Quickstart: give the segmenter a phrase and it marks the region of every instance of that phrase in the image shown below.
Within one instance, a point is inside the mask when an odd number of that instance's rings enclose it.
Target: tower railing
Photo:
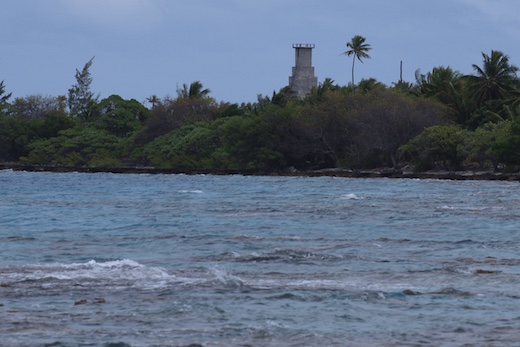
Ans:
[[[304,44],[298,43],[300,44],[293,44],[292,47],[295,48],[311,48],[311,49],[315,48],[315,44]]]

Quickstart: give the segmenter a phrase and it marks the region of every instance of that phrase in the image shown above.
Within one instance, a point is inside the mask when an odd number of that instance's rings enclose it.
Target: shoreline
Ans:
[[[152,167],[138,166],[98,167],[84,166],[76,167],[49,165],[29,165],[9,163],[0,163],[0,170],[7,170],[37,172],[62,172],[103,173],[132,174],[182,174],[193,175],[200,174],[223,175],[275,176],[316,177],[324,176],[352,178],[400,178],[423,179],[471,180],[491,180],[520,181],[520,173],[506,173],[487,171],[445,171],[435,170],[423,172],[400,171],[391,169],[375,170],[351,170],[335,168],[315,170],[305,170],[301,171],[296,169],[280,171],[242,170],[218,169],[205,170],[195,169],[173,169]]]

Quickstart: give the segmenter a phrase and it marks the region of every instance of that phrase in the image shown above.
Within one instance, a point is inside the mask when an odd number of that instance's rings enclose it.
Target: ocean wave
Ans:
[[[324,253],[318,253],[307,251],[292,249],[278,249],[271,252],[259,253],[254,252],[249,254],[241,255],[236,252],[226,252],[222,254],[214,256],[211,256],[209,260],[214,261],[223,261],[246,262],[268,263],[273,262],[296,263],[302,263],[345,260],[350,257]]]
[[[20,266],[12,266],[4,269],[0,269],[0,273],[4,279],[9,283],[46,281],[53,280],[59,282],[67,281],[82,282],[92,285],[98,284],[107,286],[114,285],[120,286],[122,285],[142,287],[155,287],[165,285],[175,279],[174,275],[169,274],[163,269],[156,267],[149,267],[132,260],[125,259],[100,262],[92,260],[85,263],[79,263],[63,264],[59,263],[51,264],[32,264]]]
[[[477,212],[489,210],[496,210],[503,209],[502,207],[490,206],[461,206],[445,205],[441,205],[443,206],[436,207],[435,210],[439,210],[441,211],[445,210],[452,211],[462,211]]]
[[[205,193],[201,190],[179,190],[178,193],[185,194],[202,194]]]
[[[340,196],[339,198],[343,200],[364,200],[365,198],[366,197],[355,195],[357,194],[350,193],[349,194],[345,194]]]
[[[229,286],[240,287],[244,285],[244,280],[237,276],[230,274],[225,267],[219,265],[215,265],[209,268],[210,273],[214,276],[216,281],[227,286]]]

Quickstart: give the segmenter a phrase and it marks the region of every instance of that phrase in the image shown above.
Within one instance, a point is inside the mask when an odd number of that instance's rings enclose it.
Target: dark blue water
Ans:
[[[517,182],[372,179],[187,175],[135,175],[60,173],[36,173],[0,171],[0,346],[186,346],[192,344],[214,346],[519,346],[520,336],[520,190]]]

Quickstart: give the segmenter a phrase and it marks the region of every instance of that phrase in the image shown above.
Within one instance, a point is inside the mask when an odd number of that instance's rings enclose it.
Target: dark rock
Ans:
[[[408,289],[405,290],[403,290],[402,294],[407,295],[420,295],[423,293],[415,291]]]

